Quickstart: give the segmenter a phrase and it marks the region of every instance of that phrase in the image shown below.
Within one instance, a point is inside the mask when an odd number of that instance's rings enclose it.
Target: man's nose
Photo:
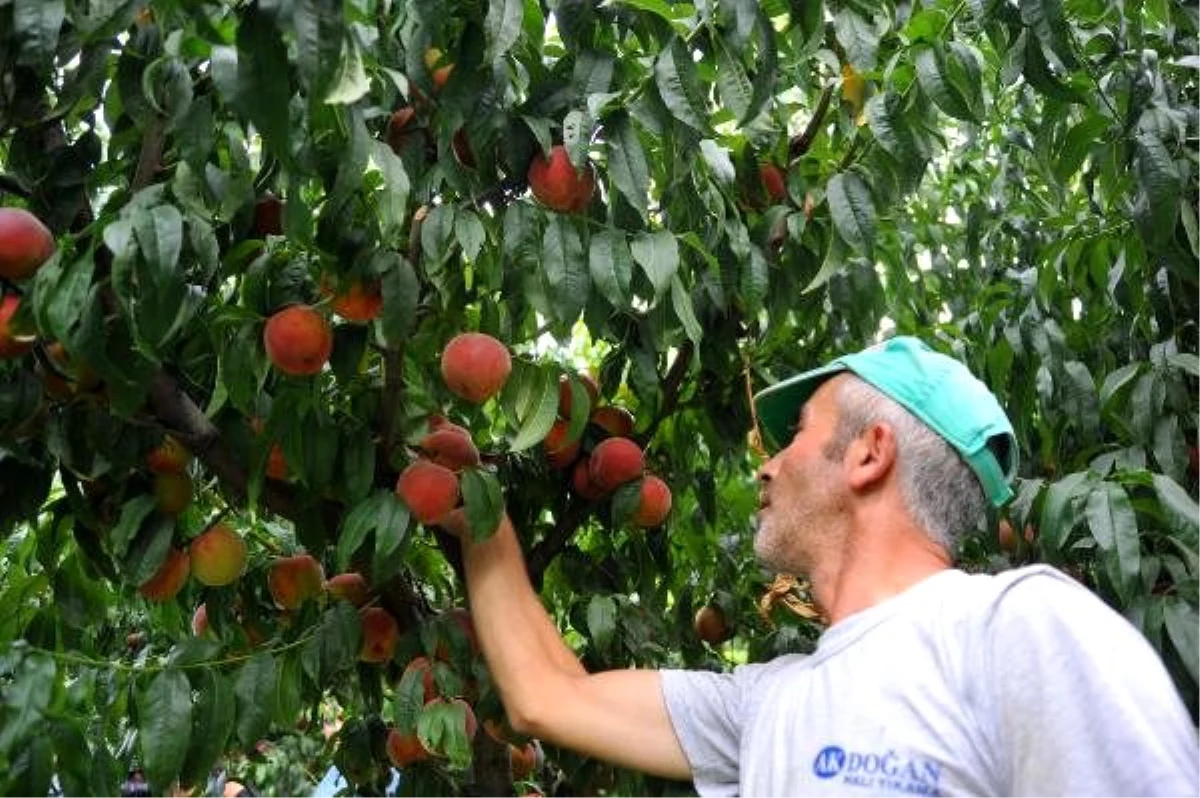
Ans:
[[[765,485],[773,478],[777,468],[776,462],[778,458],[778,454],[767,460],[758,470],[756,475],[759,482]]]

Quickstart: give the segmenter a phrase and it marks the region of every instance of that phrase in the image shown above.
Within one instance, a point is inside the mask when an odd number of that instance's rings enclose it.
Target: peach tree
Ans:
[[[509,512],[519,529],[533,584],[587,667],[723,667],[812,647],[822,624],[801,583],[753,567],[754,467],[763,457],[749,395],[773,380],[894,332],[919,335],[970,364],[999,393],[1017,427],[1023,464],[1016,499],[963,542],[962,567],[995,571],[1038,560],[1061,566],[1132,620],[1162,654],[1194,716],[1197,712],[1197,254],[1197,12],[1186,3],[1040,0],[673,2],[666,0],[7,0],[0,12],[0,791],[113,795],[135,767],[155,791],[202,790],[219,767],[267,792],[305,793],[333,766],[352,792],[421,794],[676,793],[687,790],[513,735],[476,646],[455,543],[438,525],[453,511],[479,536]]]

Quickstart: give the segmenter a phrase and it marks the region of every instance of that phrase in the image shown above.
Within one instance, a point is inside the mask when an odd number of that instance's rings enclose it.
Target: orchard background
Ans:
[[[448,421],[466,430],[478,460],[454,464],[472,530],[487,535],[504,507],[514,518],[544,602],[588,667],[719,667],[811,648],[821,628],[799,585],[777,581],[751,564],[757,447],[749,395],[772,381],[893,332],[916,334],[965,361],[996,390],[1017,426],[1022,465],[1017,498],[962,546],[963,566],[994,571],[1037,560],[1062,566],[1136,624],[1163,656],[1194,718],[1197,712],[1197,252],[1197,4],[1167,0],[934,0],[930,2],[666,0],[0,0],[0,205],[31,210],[53,234],[55,254],[27,277],[12,264],[39,258],[39,234],[3,233],[0,392],[0,792],[113,794],[136,764],[156,791],[204,786],[216,766],[268,793],[305,794],[333,763],[358,793],[383,793],[403,761],[399,791],[412,794],[686,794],[691,786],[650,779],[511,736],[470,635],[456,546],[395,494],[400,473],[431,454],[425,436]],[[590,501],[570,462],[616,436],[631,437],[672,496],[665,522],[638,526],[640,476]],[[450,390],[441,368],[444,347],[465,330],[503,341],[512,367],[496,395],[474,402]],[[288,355],[331,344],[329,365],[295,377],[267,356],[272,344]],[[266,320],[292,304],[312,307],[311,325],[263,342]],[[321,579],[361,574],[328,591]]]

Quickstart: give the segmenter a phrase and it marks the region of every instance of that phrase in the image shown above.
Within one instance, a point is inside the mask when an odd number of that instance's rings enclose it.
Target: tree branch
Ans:
[[[239,499],[245,500],[248,475],[241,461],[226,444],[219,430],[170,375],[161,370],[152,380],[150,388],[150,403],[155,415],[173,435],[181,440],[221,482],[224,488]],[[264,485],[263,496],[267,508],[279,515],[293,519],[298,513],[298,507],[292,491],[279,485],[268,482]]]
[[[155,116],[148,124],[144,132],[143,142],[134,176],[130,186],[131,195],[148,186],[160,170],[162,161],[162,155],[166,139],[165,122],[160,116]]]
[[[673,414],[678,406],[681,388],[691,362],[694,351],[694,344],[689,338],[681,346],[673,363],[662,381],[662,387],[663,399],[658,412],[650,425],[638,438],[638,444],[644,447],[653,437],[662,421]]]
[[[804,130],[790,141],[788,151],[790,161],[806,153],[819,133],[825,116],[829,108],[834,90],[834,84],[829,84],[824,89],[812,116]]]
[[[540,591],[545,571],[553,560],[559,555],[591,510],[589,504],[581,500],[573,500],[559,517],[553,529],[538,543],[529,550],[526,560],[530,579],[536,591]]]

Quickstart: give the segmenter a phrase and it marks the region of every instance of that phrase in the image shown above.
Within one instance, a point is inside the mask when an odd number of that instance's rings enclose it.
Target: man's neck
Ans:
[[[930,576],[950,568],[952,563],[948,553],[905,516],[900,520],[892,513],[889,520],[863,518],[846,538],[842,551],[831,554],[829,561],[817,567],[811,577],[813,596],[832,625],[849,616],[895,596]]]

